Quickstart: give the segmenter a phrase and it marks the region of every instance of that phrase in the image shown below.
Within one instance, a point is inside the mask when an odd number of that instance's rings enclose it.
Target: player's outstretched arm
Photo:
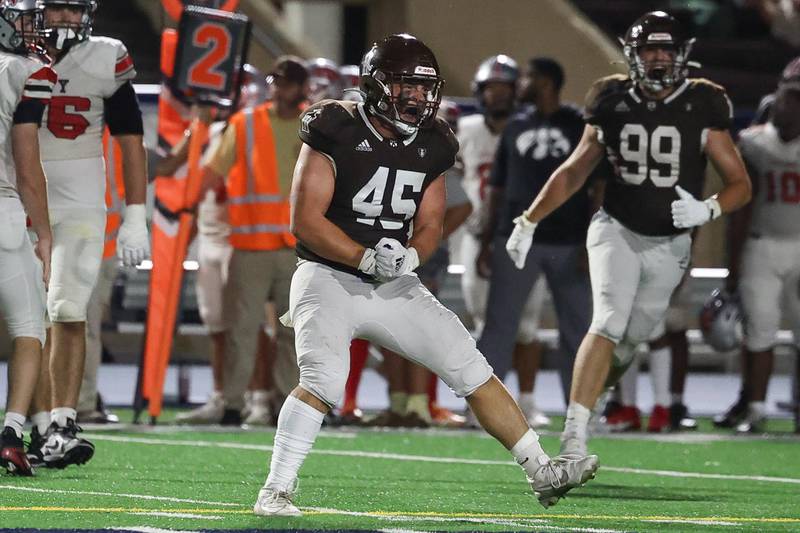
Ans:
[[[30,122],[13,125],[12,130],[12,149],[17,176],[18,190],[25,210],[31,222],[31,227],[37,236],[36,252],[43,264],[44,281],[46,285],[49,280],[52,237],[48,211],[46,181],[40,158],[38,134],[39,124]]]
[[[732,212],[742,207],[750,201],[752,192],[751,181],[741,156],[735,145],[728,130],[712,130],[708,134],[704,150],[721,177],[724,187],[715,197],[721,209],[721,214]]]
[[[438,247],[442,239],[444,217],[446,209],[445,178],[443,174],[432,181],[425,191],[414,218],[413,234],[408,243],[408,247],[413,247],[417,252],[420,263],[424,263]]]
[[[334,192],[335,176],[332,163],[326,156],[303,143],[294,171],[290,201],[291,205],[291,230],[296,238],[318,255],[336,262],[359,268],[366,249],[352,239],[338,227],[325,217]]]
[[[581,139],[577,147],[569,157],[550,177],[548,181],[529,207],[525,212],[529,221],[535,223],[539,222],[564,203],[581,188],[604,155],[604,149],[598,138],[597,131],[592,125],[586,125]]]

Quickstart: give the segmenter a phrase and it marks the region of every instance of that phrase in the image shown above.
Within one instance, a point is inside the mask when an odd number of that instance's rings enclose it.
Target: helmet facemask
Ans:
[[[44,50],[41,45],[44,34],[43,26],[42,11],[37,8],[35,0],[17,1],[13,6],[7,5],[1,5],[3,18],[9,25],[13,26],[14,30],[8,38],[8,42],[3,46],[14,53],[24,54],[29,53],[43,54]]]
[[[648,91],[656,93],[677,86],[688,76],[688,57],[695,39],[691,39],[679,45],[672,42],[642,45],[626,44],[623,50],[629,66],[629,74],[632,80],[638,83]],[[668,56],[668,59],[657,59],[645,60],[642,56],[643,52],[661,50],[664,57]]]
[[[74,45],[84,41],[91,35],[93,14],[96,9],[96,2],[92,0],[39,0],[39,4],[45,11],[45,26],[48,32],[46,40],[49,45],[60,51],[65,51]],[[82,10],[80,21],[72,22],[61,21],[57,22],[47,22],[46,8],[67,8]]]
[[[412,136],[420,128],[430,124],[436,115],[442,96],[441,89],[444,83],[438,76],[412,75],[396,75],[377,70],[367,79],[366,83],[373,84],[377,90],[368,91],[368,94],[380,94],[376,102],[373,98],[367,98],[368,110],[404,137]]]

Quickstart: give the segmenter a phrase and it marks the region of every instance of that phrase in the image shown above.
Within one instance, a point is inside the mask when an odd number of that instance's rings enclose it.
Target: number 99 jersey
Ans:
[[[607,185],[603,209],[629,229],[643,235],[666,236],[688,231],[673,227],[670,204],[679,198],[673,188],[678,184],[698,198],[702,192],[706,166],[705,146],[708,130],[729,130],[732,122],[732,106],[723,88],[704,79],[687,79],[663,100],[645,98],[630,79],[619,74],[598,80],[589,92],[585,114],[587,122],[596,128],[600,142],[605,146],[607,156],[616,174]]]
[[[328,100],[324,100],[306,110],[301,119],[300,137],[303,142],[329,158],[333,164],[335,175],[335,187],[326,217],[355,241],[369,249],[384,237],[397,239],[405,246],[411,233],[412,220],[428,185],[453,165],[459,144],[446,122],[437,118],[431,127],[422,128],[408,138],[386,139],[371,124],[362,103]],[[355,269],[320,257],[299,241],[296,248],[299,257],[318,262],[355,275],[363,275]]]

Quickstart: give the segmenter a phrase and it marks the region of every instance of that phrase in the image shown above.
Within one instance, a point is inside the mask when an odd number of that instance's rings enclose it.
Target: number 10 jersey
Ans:
[[[301,118],[300,138],[313,149],[324,154],[332,161],[335,174],[335,188],[325,217],[340,228],[353,240],[366,247],[373,248],[382,237],[395,238],[405,246],[412,231],[412,220],[428,185],[454,164],[459,145],[447,123],[437,118],[431,127],[419,129],[417,133],[407,138],[389,139],[384,137],[372,126],[362,103],[325,100],[308,109]],[[297,252],[300,258],[316,261],[352,274],[361,275],[357,270],[319,256],[302,243],[298,241]]]
[[[607,185],[604,202],[604,210],[629,229],[643,235],[666,236],[688,231],[673,227],[670,204],[679,198],[673,188],[678,184],[699,199],[702,192],[706,167],[705,144],[709,130],[730,130],[732,118],[732,106],[723,88],[704,79],[687,79],[668,96],[662,100],[647,99],[629,78],[616,75],[597,80],[587,98],[586,121],[597,129],[599,141],[606,147],[606,155],[616,173]]]

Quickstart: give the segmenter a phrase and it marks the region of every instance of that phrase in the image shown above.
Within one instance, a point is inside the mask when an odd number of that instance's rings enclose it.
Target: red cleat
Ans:
[[[465,426],[466,417],[454,413],[448,409],[441,406],[436,403],[432,403],[429,407],[433,425],[436,426],[456,428]]]
[[[600,419],[601,424],[605,426],[609,432],[616,432],[637,431],[641,429],[640,412],[635,406],[619,406]]]
[[[21,476],[33,476],[34,472],[25,452],[23,441],[18,437],[12,428],[6,427],[0,435],[0,466],[4,467],[9,474]]]
[[[659,433],[669,431],[671,428],[670,412],[668,408],[660,405],[655,405],[648,422],[647,431],[651,433]]]

